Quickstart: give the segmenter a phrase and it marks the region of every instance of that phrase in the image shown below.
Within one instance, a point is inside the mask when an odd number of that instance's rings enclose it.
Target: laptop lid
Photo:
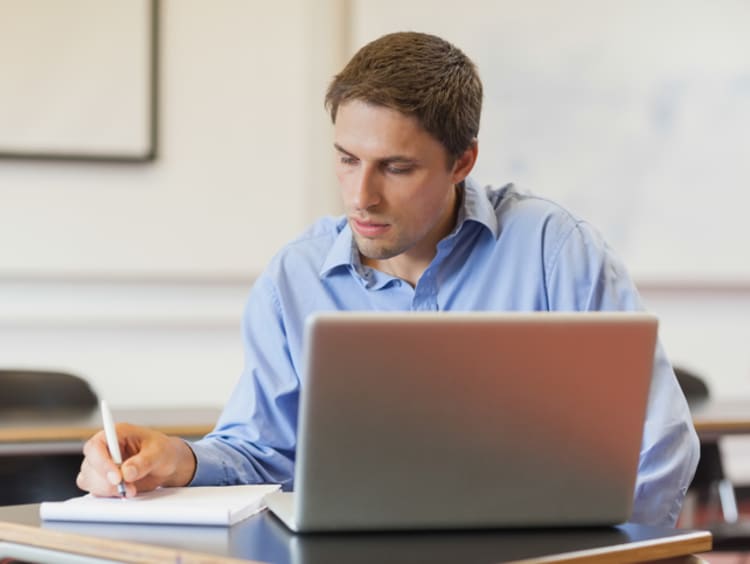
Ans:
[[[339,313],[316,314],[306,325],[305,378],[301,399],[294,499],[290,527],[302,531],[507,527],[615,524],[630,516],[657,332],[657,318],[643,313]]]

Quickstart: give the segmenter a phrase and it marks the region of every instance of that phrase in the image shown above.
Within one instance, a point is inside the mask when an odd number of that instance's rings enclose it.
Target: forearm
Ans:
[[[633,515],[633,522],[673,526],[676,520],[686,491],[695,471],[699,455],[699,442],[693,426],[688,406],[676,381],[661,346],[657,345],[654,370],[645,425]]]

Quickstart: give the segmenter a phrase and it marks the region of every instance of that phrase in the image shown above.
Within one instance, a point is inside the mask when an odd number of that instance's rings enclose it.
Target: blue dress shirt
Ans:
[[[192,485],[274,482],[292,489],[301,370],[304,321],[312,312],[328,310],[427,311],[603,311],[643,309],[637,292],[623,265],[593,228],[551,201],[519,192],[511,185],[499,189],[483,188],[468,178],[454,230],[438,244],[436,255],[414,288],[400,279],[362,265],[345,217],[320,219],[302,236],[281,249],[252,288],[243,316],[245,368],[213,432],[191,445],[198,461]],[[639,464],[632,521],[647,524],[674,525],[698,459],[698,441],[686,403],[662,348],[657,348]]]

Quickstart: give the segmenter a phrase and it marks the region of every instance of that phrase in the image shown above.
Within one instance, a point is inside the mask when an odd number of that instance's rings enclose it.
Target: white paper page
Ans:
[[[281,487],[274,485],[215,486],[164,488],[140,494],[134,498],[103,498],[87,495],[60,502],[43,502],[40,507],[40,515],[43,520],[90,521],[135,523],[217,525],[228,526],[244,519],[264,508],[266,496]]]

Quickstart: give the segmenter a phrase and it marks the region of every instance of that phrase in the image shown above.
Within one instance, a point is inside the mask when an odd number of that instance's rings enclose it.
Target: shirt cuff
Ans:
[[[230,485],[225,460],[225,456],[222,456],[222,452],[207,440],[202,439],[194,442],[186,441],[186,442],[193,452],[196,460],[196,468],[193,478],[189,484],[191,486]]]

